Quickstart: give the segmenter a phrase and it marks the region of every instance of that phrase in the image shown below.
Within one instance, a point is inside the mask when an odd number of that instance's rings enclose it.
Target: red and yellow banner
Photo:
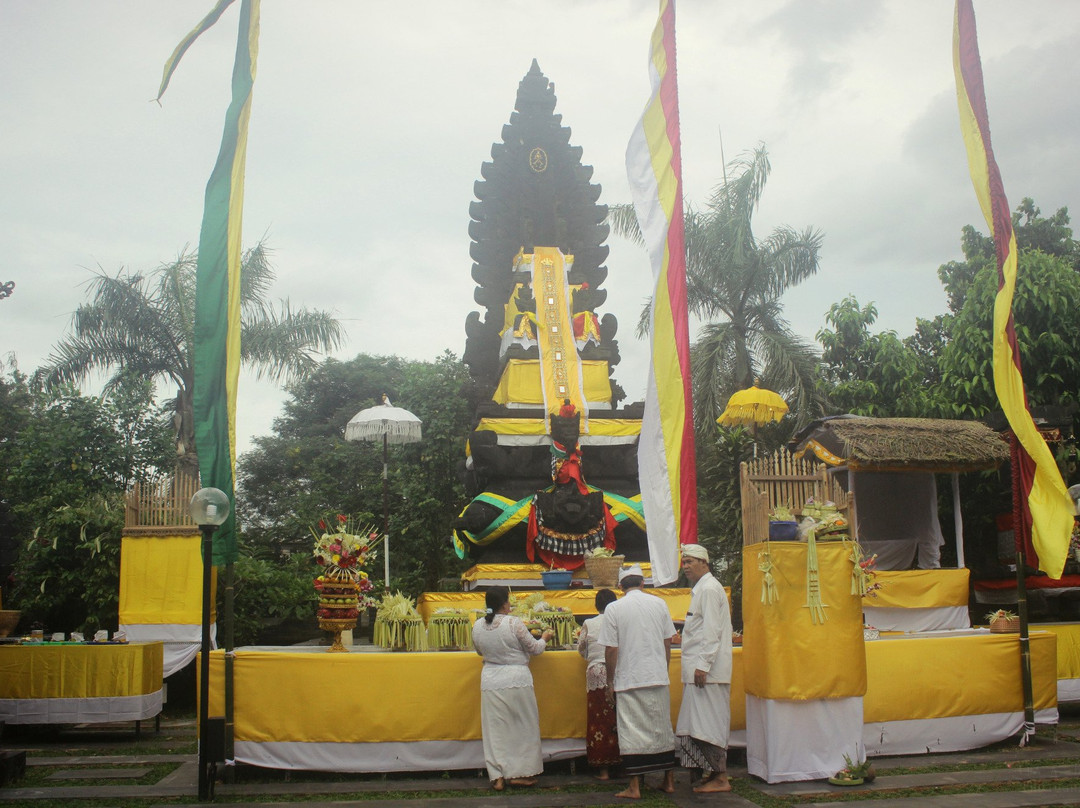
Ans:
[[[1009,207],[992,147],[974,13],[971,0],[957,0],[954,21],[954,67],[961,127],[968,155],[969,168],[977,197],[995,244],[998,269],[999,290],[995,301],[993,325],[993,368],[995,387],[1000,405],[1020,446],[1012,474],[1021,480],[1022,524],[1017,526],[1018,533],[1029,530],[1040,568],[1053,578],[1060,578],[1067,558],[1069,539],[1073,523],[1073,505],[1051,452],[1035,425],[1028,408],[1012,311],[1017,271],[1017,248]]]
[[[648,248],[653,269],[654,287],[650,316],[651,358],[638,454],[639,473],[654,581],[660,585],[678,578],[678,544],[697,542],[696,477],[686,285],[686,268],[676,65],[674,0],[660,0],[660,15],[652,36],[650,54],[652,95],[626,149],[627,171],[640,230]]]

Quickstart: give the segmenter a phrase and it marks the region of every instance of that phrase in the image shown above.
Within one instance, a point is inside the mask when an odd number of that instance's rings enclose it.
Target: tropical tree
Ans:
[[[877,310],[873,302],[863,306],[851,295],[831,306],[826,318],[827,326],[818,332],[817,339],[823,346],[821,383],[830,403],[830,411],[881,417],[925,417],[931,410],[931,396],[920,355],[907,340],[901,340],[895,331],[871,333],[870,328],[877,319]],[[927,324],[922,335],[929,340],[934,331]]]
[[[799,232],[788,226],[777,227],[764,240],[754,237],[751,218],[759,204],[771,167],[764,144],[735,160],[729,168],[730,177],[715,190],[705,210],[686,209],[685,217],[688,304],[690,313],[703,323],[692,349],[692,369],[697,427],[701,436],[707,436],[731,393],[752,386],[756,380],[785,397],[802,422],[823,412],[823,400],[815,384],[816,357],[812,347],[793,332],[783,314],[782,298],[785,292],[818,271],[822,234],[810,226]],[[610,218],[614,231],[641,243],[641,236],[631,205],[614,206]],[[645,310],[639,323],[639,334],[647,328],[648,314]]]
[[[148,477],[170,465],[173,451],[169,426],[153,405],[152,382],[128,373],[121,376],[108,396],[86,397],[70,386],[44,391],[33,389],[16,370],[0,381],[0,465],[5,471],[0,480],[0,555],[13,572],[5,584],[5,602],[23,611],[26,618],[55,630],[70,631],[91,624],[116,628],[120,545],[124,518],[123,492],[133,480]]]
[[[345,513],[383,527],[382,446],[344,441],[345,424],[357,411],[378,404],[383,393],[423,421],[423,438],[420,443],[390,447],[388,482],[393,586],[414,595],[438,588],[440,579],[462,569],[450,543],[451,525],[466,498],[456,470],[464,461],[465,444],[478,401],[466,367],[448,351],[431,363],[362,354],[348,361],[327,360],[306,380],[291,386],[283,416],[275,420],[273,435],[257,438],[254,450],[240,457],[237,479],[247,516],[241,537],[241,551],[274,561],[299,552],[310,561],[310,526],[329,514]]]
[[[72,315],[71,334],[58,343],[47,363],[38,373],[47,386],[84,382],[95,370],[112,373],[105,385],[106,393],[115,387],[124,371],[175,385],[177,390],[174,420],[181,463],[193,472],[197,470],[192,403],[194,371],[193,342],[197,255],[185,250],[174,260],[148,273],[120,271],[114,276],[98,268],[88,284],[88,300]],[[243,253],[241,272],[241,363],[253,368],[258,376],[288,383],[302,379],[318,365],[316,352],[332,350],[340,345],[344,334],[340,324],[330,313],[306,308],[294,310],[286,299],[276,311],[268,302],[267,293],[275,277],[265,240]]]

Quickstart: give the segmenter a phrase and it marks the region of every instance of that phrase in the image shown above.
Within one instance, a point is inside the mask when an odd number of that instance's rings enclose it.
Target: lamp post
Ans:
[[[202,625],[200,665],[199,731],[198,760],[198,796],[200,800],[210,799],[211,785],[209,751],[209,708],[210,617],[211,611],[211,573],[213,565],[213,535],[216,529],[227,520],[230,510],[229,496],[217,488],[202,488],[192,497],[189,507],[189,512],[194,522],[199,526],[202,536],[203,577],[202,596]]]

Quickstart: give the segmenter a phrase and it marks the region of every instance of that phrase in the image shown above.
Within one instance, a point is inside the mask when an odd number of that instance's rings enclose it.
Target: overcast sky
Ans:
[[[431,360],[446,349],[462,354],[465,316],[474,309],[467,228],[474,181],[513,108],[517,87],[534,57],[556,88],[557,108],[609,204],[628,201],[624,148],[649,93],[646,53],[657,10],[656,0],[481,0],[388,2],[265,0],[248,149],[244,244],[267,234],[279,275],[272,295],[302,306],[333,310],[349,331],[339,359],[365,352]],[[825,233],[820,273],[788,295],[786,313],[797,331],[812,341],[830,305],[849,294],[878,307],[880,328],[910,335],[916,319],[946,310],[936,267],[961,256],[958,240],[965,223],[985,230],[970,182],[957,117],[951,50],[953,4],[947,0],[821,0],[679,0],[677,34],[685,195],[700,206],[722,178],[721,138],[727,161],[765,141],[774,167],[754,227],[759,238],[776,225],[815,226]],[[152,102],[166,57],[212,6],[212,0],[0,0],[0,282],[15,281],[14,295],[0,303],[0,357],[29,373],[45,360],[83,298],[90,268],[148,270],[197,245],[204,189],[217,153],[226,109],[238,14],[234,7],[187,52],[160,107]],[[1070,0],[975,0],[994,146],[1011,206],[1031,195],[1045,213],[1080,202],[1080,4]],[[634,400],[644,396],[645,348],[631,333],[651,280],[643,251],[613,236],[604,312],[619,317],[622,361],[614,375]],[[237,416],[240,450],[268,431],[286,395],[243,375]]]

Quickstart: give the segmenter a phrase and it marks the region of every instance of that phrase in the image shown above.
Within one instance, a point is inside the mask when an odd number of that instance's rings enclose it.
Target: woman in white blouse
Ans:
[[[538,712],[529,665],[530,658],[543,652],[553,633],[549,630],[544,631],[540,640],[534,639],[525,625],[519,618],[510,614],[509,593],[507,587],[493,587],[486,592],[486,614],[473,625],[473,646],[484,661],[481,678],[481,722],[485,763],[495,790],[502,791],[507,781],[512,786],[532,786],[543,769]]]

